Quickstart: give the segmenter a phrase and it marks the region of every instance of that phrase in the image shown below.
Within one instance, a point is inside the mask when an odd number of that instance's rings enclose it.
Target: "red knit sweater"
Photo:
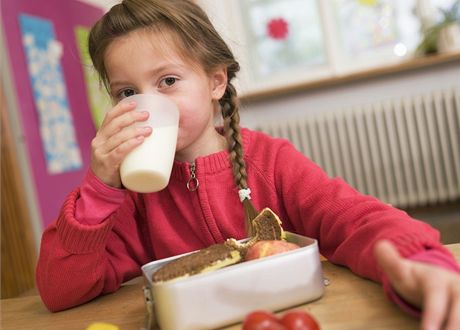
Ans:
[[[117,290],[123,282],[140,275],[140,266],[151,261],[202,248],[230,237],[241,239],[244,235],[244,214],[233,179],[228,152],[224,151],[195,160],[199,188],[191,193],[185,185],[190,177],[190,164],[175,162],[168,188],[156,193],[139,194],[106,186],[89,171],[82,185],[68,196],[57,220],[48,227],[43,235],[36,275],[39,292],[46,306],[53,312],[84,303],[99,295]],[[373,242],[383,238],[391,240],[405,257],[415,257],[422,260],[428,249],[443,257],[436,263],[455,268],[452,256],[440,245],[438,232],[424,223],[410,218],[405,212],[391,207],[371,197],[362,195],[338,178],[331,179],[316,165],[299,152],[286,140],[274,139],[263,134],[242,129],[249,185],[252,191],[252,199],[256,208],[270,207],[283,220],[283,227],[287,230],[317,239],[322,254],[334,263],[345,265],[357,274],[381,282],[385,280],[377,268],[372,252]],[[432,260],[432,255],[424,259]]]

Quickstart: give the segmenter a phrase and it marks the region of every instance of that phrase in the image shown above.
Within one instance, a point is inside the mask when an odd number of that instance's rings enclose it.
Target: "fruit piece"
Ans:
[[[290,311],[283,315],[280,321],[282,325],[284,325],[286,329],[291,330],[319,330],[319,326],[316,320],[309,314],[303,311],[297,310],[295,311]]]
[[[280,253],[289,251],[300,248],[297,244],[285,241],[277,240],[267,240],[265,241],[261,241],[257,242],[248,249],[245,256],[245,260],[252,260]]]
[[[242,329],[245,330],[286,330],[286,328],[281,324],[276,316],[269,312],[260,310],[258,310],[250,313],[246,316],[244,320]]]
[[[115,325],[109,323],[101,322],[96,322],[91,324],[85,329],[88,330],[119,330],[119,327]]]

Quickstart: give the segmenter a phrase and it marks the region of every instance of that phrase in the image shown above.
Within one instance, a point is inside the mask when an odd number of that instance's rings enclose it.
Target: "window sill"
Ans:
[[[408,72],[454,62],[460,62],[460,51],[453,53],[448,53],[409,59],[398,63],[382,66],[376,68],[357,71],[348,74],[320,79],[303,83],[277,88],[268,89],[261,91],[248,93],[239,97],[243,103],[253,102],[283,95],[342,85],[347,83],[360,81],[372,78],[384,77],[393,74]]]

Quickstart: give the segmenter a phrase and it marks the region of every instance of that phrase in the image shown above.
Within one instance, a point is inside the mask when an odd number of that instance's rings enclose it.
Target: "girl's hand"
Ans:
[[[402,258],[396,248],[388,241],[383,240],[377,242],[374,250],[377,261],[384,272],[387,275],[392,286],[400,296],[413,305],[422,308],[422,329],[444,329],[449,330],[460,329],[460,275],[436,266],[410,260]]]
[[[143,112],[133,111],[136,105],[133,101],[129,103],[123,102],[118,104],[107,113],[96,135],[91,144],[92,151],[91,164],[91,169],[98,178],[106,184],[113,187],[121,188],[121,181],[119,171],[120,165],[122,161],[128,153],[143,142],[144,138],[150,135],[153,130],[149,127],[137,127],[132,123],[144,121],[148,118],[148,112]]]

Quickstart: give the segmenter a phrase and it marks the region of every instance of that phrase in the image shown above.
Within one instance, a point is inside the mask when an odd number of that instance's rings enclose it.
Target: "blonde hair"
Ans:
[[[206,14],[200,7],[190,0],[125,0],[110,9],[92,28],[89,37],[89,52],[95,68],[99,74],[104,85],[108,88],[108,79],[104,61],[105,52],[113,40],[135,30],[144,29],[151,31],[170,34],[176,42],[176,46],[182,55],[201,65],[205,72],[209,74],[218,68],[224,66],[227,72],[227,85],[224,95],[219,101],[224,124],[224,132],[227,142],[233,171],[234,181],[240,190],[248,188],[246,167],[243,155],[243,145],[239,122],[239,103],[236,90],[232,82],[240,68],[230,49],[214,28]],[[246,217],[246,226],[250,235],[250,223],[257,213],[248,197],[243,201]]]

